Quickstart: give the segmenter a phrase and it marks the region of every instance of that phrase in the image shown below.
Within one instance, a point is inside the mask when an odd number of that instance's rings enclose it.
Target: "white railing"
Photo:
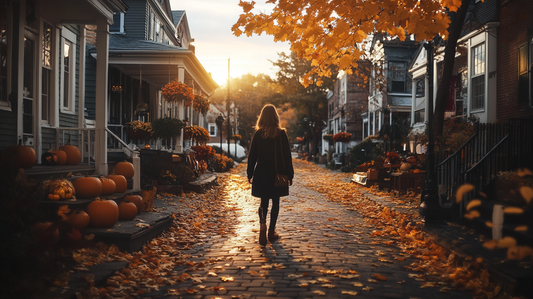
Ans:
[[[82,163],[86,163],[89,165],[95,165],[96,162],[95,157],[95,148],[98,148],[100,145],[96,143],[96,129],[94,128],[58,127],[60,128],[56,128],[56,144],[66,144],[70,138],[71,145],[76,146],[80,150]],[[116,147],[124,152],[127,156],[132,158],[134,169],[141,169],[139,152],[128,147],[128,145],[108,128],[105,128],[108,134],[107,145],[119,145]],[[140,171],[135,171],[133,179],[133,190],[140,190]]]
[[[63,127],[58,127],[56,130],[56,136],[55,145],[62,145],[67,144],[70,138],[71,145],[76,146],[80,150],[81,156],[81,163],[85,163],[88,165],[95,165],[95,159],[94,155],[95,151],[95,136],[96,129],[92,128]]]

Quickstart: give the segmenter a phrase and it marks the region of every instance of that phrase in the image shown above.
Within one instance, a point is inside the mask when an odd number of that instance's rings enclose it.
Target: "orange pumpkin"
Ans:
[[[119,214],[119,210],[118,206],[115,201],[111,200],[103,200],[98,198],[90,203],[87,207],[87,212],[90,218],[90,224],[92,227],[103,228],[108,228],[114,226],[118,222]]]
[[[112,175],[108,175],[108,178],[114,181],[116,185],[116,188],[115,193],[124,193],[127,189],[127,182],[126,178],[122,175],[116,175],[110,174]]]
[[[67,156],[66,152],[62,150],[53,149],[49,151],[57,156],[57,165],[65,165],[67,161]]]
[[[138,211],[137,214],[142,213],[140,212],[144,210],[144,203],[143,198],[139,195],[129,195],[124,198],[125,202],[126,201],[134,203],[137,208]]]
[[[71,138],[69,134],[69,138],[67,144],[64,145],[60,147],[60,151],[61,150],[65,152],[67,156],[66,165],[76,165],[80,163],[81,159],[81,154],[79,150],[76,146],[71,145]]]
[[[75,210],[68,218],[68,223],[74,228],[81,230],[85,228],[89,225],[90,221],[90,216],[84,211]]]
[[[131,179],[134,175],[134,167],[132,163],[128,162],[120,162],[116,164],[115,169],[115,173],[118,175],[122,175],[127,179]]]
[[[102,183],[99,178],[94,177],[90,177],[86,176],[88,177],[83,177],[76,179],[73,183],[76,193],[79,198],[93,198],[101,195],[102,189]]]
[[[134,203],[127,200],[123,200],[119,205],[119,220],[133,220],[137,214],[138,213],[137,208],[137,207]]]
[[[20,167],[25,168],[29,168],[36,164],[36,153],[32,147],[22,145],[22,139],[20,139],[18,145],[13,146],[9,147],[8,151],[12,156],[13,160],[17,162]]]
[[[102,184],[102,190],[101,195],[109,195],[115,193],[116,187],[116,183],[111,179],[100,176],[99,178]]]

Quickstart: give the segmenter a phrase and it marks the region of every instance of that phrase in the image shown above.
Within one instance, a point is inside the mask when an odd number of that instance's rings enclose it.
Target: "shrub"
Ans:
[[[381,154],[381,143],[376,143],[372,141],[377,138],[373,137],[375,136],[371,136],[366,138],[363,142],[353,147],[350,151],[350,158],[349,163],[350,170],[366,162],[369,162],[378,158]]]
[[[217,172],[225,172],[234,167],[234,161],[230,158],[226,156],[220,154],[216,154],[209,160],[209,164],[212,169]]]
[[[212,158],[215,153],[215,150],[210,146],[206,146],[208,145],[203,146],[197,145],[198,146],[193,146],[190,148],[196,152],[196,160],[201,161],[207,161]]]

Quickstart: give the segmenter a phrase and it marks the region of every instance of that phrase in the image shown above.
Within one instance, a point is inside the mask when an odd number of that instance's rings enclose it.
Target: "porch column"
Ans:
[[[176,140],[175,148],[176,152],[181,153],[183,153],[183,138],[184,132],[182,128],[182,131],[180,135]],[[184,112],[184,101],[182,100],[183,101],[178,101],[177,105],[178,112],[176,116],[177,118],[183,120],[185,117]],[[184,83],[185,77],[185,73],[184,68],[180,67],[178,67],[178,79],[180,83]]]
[[[106,130],[107,124],[107,95],[108,61],[109,37],[109,30],[107,20],[103,18],[97,20],[97,41],[96,45],[97,51],[96,80],[96,91],[95,95],[96,107],[96,141],[95,149],[96,161],[96,172],[101,175],[108,176],[107,153],[107,134]]]

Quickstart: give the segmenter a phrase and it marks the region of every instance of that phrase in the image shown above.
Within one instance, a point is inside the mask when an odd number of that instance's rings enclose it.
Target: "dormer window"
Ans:
[[[124,33],[124,13],[120,12],[114,12],[113,18],[114,24],[109,27],[109,31],[113,33]]]

